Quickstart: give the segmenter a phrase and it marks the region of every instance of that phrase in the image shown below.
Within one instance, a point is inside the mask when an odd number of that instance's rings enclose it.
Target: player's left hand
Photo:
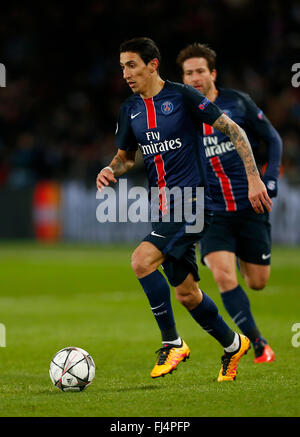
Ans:
[[[116,183],[117,181],[114,176],[113,170],[108,167],[104,167],[97,176],[96,181],[96,185],[98,190],[101,192],[103,188],[104,188],[109,185],[112,182]]]
[[[264,213],[264,206],[269,213],[272,209],[272,202],[269,196],[265,185],[259,176],[251,176],[248,180],[249,189],[248,190],[248,197],[251,204],[253,208],[256,213]]]

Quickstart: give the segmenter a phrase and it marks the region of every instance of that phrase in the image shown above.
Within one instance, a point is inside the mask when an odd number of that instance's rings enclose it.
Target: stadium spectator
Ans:
[[[257,0],[233,0],[172,2],[172,8],[168,7],[168,2],[118,2],[87,0],[83,7],[55,1],[45,5],[35,5],[7,3],[1,7],[0,26],[0,40],[1,62],[5,64],[7,73],[7,88],[0,88],[0,165],[1,171],[0,184],[9,184],[8,172],[14,170],[6,163],[16,147],[17,137],[25,131],[31,131],[45,156],[45,176],[60,180],[77,179],[92,185],[94,178],[89,173],[97,168],[93,164],[95,155],[100,162],[104,151],[102,141],[105,137],[105,154],[114,155],[113,138],[107,141],[115,126],[119,103],[129,94],[119,77],[115,53],[120,38],[127,38],[129,29],[134,28],[135,34],[147,34],[160,42],[161,50],[166,61],[161,74],[177,81],[174,70],[175,49],[198,38],[209,42],[220,55],[221,85],[237,88],[249,93],[281,134],[284,144],[289,144],[283,154],[283,165],[286,177],[293,183],[300,183],[299,161],[300,125],[299,97],[300,90],[291,86],[291,64],[297,62],[300,44],[298,30],[300,24],[299,4],[296,0],[264,2]],[[290,151],[291,135],[296,146]],[[255,22],[255,32],[251,31]]]

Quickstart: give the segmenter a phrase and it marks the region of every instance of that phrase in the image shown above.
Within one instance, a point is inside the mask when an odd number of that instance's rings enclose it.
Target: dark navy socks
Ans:
[[[159,327],[162,335],[162,340],[166,342],[176,340],[179,336],[177,332],[171,303],[169,286],[164,276],[157,270],[139,280],[139,281],[145,292],[149,301],[151,309]],[[202,291],[203,299],[199,305],[190,312],[195,321],[207,332],[211,335],[225,348],[231,345],[235,338],[235,334],[225,322],[219,313],[217,307],[210,297]]]
[[[161,274],[159,270],[155,270],[155,271],[139,280],[146,294],[150,304],[151,309],[159,327],[162,335],[162,341],[171,341],[176,340],[179,336],[176,330],[173,312],[171,304],[170,293],[170,289],[165,277]]]
[[[221,297],[225,308],[235,323],[239,328],[242,332],[245,335],[249,338],[252,343],[256,339],[261,337],[261,334],[257,327],[250,309],[250,303],[248,297],[246,293],[239,284],[237,287],[231,290],[221,293]]]
[[[222,317],[218,312],[218,309],[216,305],[209,296],[202,291],[203,299],[197,307],[190,311],[191,315],[202,328],[211,335],[225,348],[229,346],[233,343],[235,336],[235,332],[231,330],[229,326],[225,322]]]

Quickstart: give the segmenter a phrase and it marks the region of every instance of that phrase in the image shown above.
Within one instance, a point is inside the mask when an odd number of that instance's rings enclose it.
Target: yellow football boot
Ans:
[[[153,378],[162,377],[176,369],[178,365],[181,361],[185,361],[190,355],[190,350],[186,343],[182,340],[182,346],[176,346],[172,345],[164,344],[162,348],[155,352],[159,354],[155,365],[150,375]]]
[[[233,353],[229,353],[225,352],[221,359],[222,365],[218,378],[218,382],[227,381],[231,381],[235,380],[237,372],[237,366],[239,361],[243,355],[247,353],[250,348],[250,340],[245,336],[239,333],[240,341],[240,346],[237,352]]]

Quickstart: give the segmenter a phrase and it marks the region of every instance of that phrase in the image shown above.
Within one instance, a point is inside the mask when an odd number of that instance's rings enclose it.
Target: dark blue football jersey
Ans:
[[[163,89],[152,98],[144,99],[139,95],[132,95],[124,102],[120,109],[116,134],[116,144],[118,148],[127,151],[140,149],[142,154],[149,183],[149,188],[154,187],[159,188],[161,210],[171,208],[166,203],[164,196],[165,187],[171,188],[178,187],[182,189],[186,187],[205,187],[205,205],[209,205],[209,198],[206,184],[205,165],[203,161],[204,151],[203,145],[198,134],[204,124],[211,125],[222,114],[221,110],[197,90],[190,86],[172,82],[166,80]]]
[[[251,207],[248,197],[248,183],[244,165],[231,140],[223,133],[204,123],[202,132],[200,136],[203,147],[204,145],[207,165],[207,177],[211,196],[213,201],[212,205],[212,209],[218,211],[234,211]],[[219,93],[214,103],[229,117],[245,130],[252,148],[259,147],[261,140],[272,145],[269,154],[269,158],[270,164],[267,171],[270,177],[277,181],[279,175],[281,154],[281,141],[277,132],[269,121],[248,95],[242,92],[231,89],[227,89],[219,88]]]

